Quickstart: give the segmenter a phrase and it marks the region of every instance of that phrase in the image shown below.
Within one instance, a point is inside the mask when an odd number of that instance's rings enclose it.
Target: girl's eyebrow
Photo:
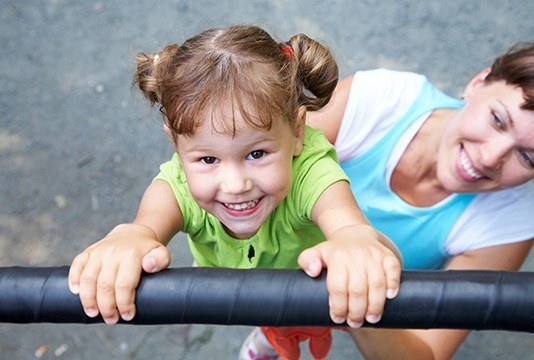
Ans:
[[[242,143],[243,147],[251,147],[258,146],[263,144],[272,142],[276,140],[275,136],[267,132],[260,135],[253,135],[246,141]],[[183,150],[189,153],[194,152],[199,152],[214,151],[213,147],[209,145],[205,145],[205,139],[195,141],[190,139],[187,142],[187,147]]]

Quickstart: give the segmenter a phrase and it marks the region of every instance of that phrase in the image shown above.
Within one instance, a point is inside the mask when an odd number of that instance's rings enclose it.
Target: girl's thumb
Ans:
[[[145,272],[152,273],[157,272],[168,267],[170,265],[171,259],[170,252],[165,246],[161,245],[153,249],[143,257],[142,262],[142,267]]]
[[[313,277],[317,277],[321,272],[323,265],[323,260],[322,255],[317,246],[304,250],[299,256],[298,259],[298,263],[301,268],[305,271],[308,276]]]

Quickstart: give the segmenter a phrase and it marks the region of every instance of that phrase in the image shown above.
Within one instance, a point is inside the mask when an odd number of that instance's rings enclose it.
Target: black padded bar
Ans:
[[[253,325],[272,326],[334,326],[329,317],[325,273],[313,280],[300,270],[246,270],[203,268],[176,268],[162,271],[156,274],[143,274],[136,296],[137,315],[129,324],[147,325],[162,324],[187,324]],[[367,324],[363,326],[390,328],[445,328],[491,330],[495,329],[530,332],[534,332],[534,272],[452,271],[403,271],[400,293],[394,300],[387,300],[382,320],[377,324]],[[68,267],[33,268],[13,267],[0,268],[0,322],[19,323],[99,323],[103,321],[100,316],[93,319],[84,314],[79,298],[68,290],[67,279]]]

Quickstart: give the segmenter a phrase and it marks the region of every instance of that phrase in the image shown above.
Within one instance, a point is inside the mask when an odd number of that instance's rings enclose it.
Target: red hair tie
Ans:
[[[285,56],[291,61],[295,59],[295,55],[292,47],[288,41],[287,43],[283,44],[281,44],[281,49]]]

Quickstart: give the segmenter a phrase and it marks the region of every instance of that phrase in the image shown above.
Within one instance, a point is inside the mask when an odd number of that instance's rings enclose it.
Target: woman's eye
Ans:
[[[204,157],[200,158],[200,161],[206,164],[213,164],[217,162],[218,160],[217,158],[209,156]]]
[[[492,113],[492,117],[493,121],[497,127],[502,128],[500,129],[504,128],[504,122],[494,113]]]
[[[247,155],[247,159],[251,160],[252,159],[259,159],[265,155],[265,151],[263,150],[254,150]]]
[[[530,157],[528,153],[524,151],[520,151],[519,153],[522,159],[529,167],[534,168],[534,160]]]

